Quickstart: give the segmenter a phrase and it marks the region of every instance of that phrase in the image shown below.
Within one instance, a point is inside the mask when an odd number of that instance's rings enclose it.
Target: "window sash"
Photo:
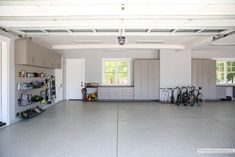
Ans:
[[[102,85],[113,86],[130,85],[130,59],[125,58],[119,59],[109,59],[103,58],[102,61]],[[111,62],[115,62],[114,71],[114,73],[112,72],[108,72],[109,70],[106,69],[106,63],[107,61]],[[110,84],[107,83],[106,76],[107,73],[115,74],[114,75],[114,83]],[[125,84],[120,84],[120,81],[119,74],[126,74],[127,76],[127,83]],[[123,69],[120,71],[118,68],[118,66],[119,62],[126,62],[127,66],[121,66],[120,68],[127,68],[127,72],[123,72]],[[118,72],[119,70],[120,72]]]
[[[230,80],[228,79],[228,75],[233,74],[235,75],[235,61],[218,61],[220,62],[216,64],[217,66],[217,84],[221,85],[222,84],[235,84],[235,78],[233,78]],[[223,75],[221,74],[225,75],[223,76],[223,80],[221,79],[222,80],[218,80],[218,75]],[[230,62],[229,64],[228,66],[228,62]]]

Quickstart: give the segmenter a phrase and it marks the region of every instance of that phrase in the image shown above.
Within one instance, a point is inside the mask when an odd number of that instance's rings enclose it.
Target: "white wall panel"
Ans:
[[[163,88],[167,88],[179,86],[186,86],[191,84],[191,50],[176,51],[174,50],[161,50],[160,53],[160,87]]]

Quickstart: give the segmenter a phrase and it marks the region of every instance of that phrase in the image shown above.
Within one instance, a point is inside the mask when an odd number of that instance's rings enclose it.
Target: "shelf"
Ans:
[[[37,106],[42,105],[38,102],[34,102],[36,103],[32,103],[31,105],[25,106],[21,106],[17,105],[16,112],[21,112],[31,108],[33,108]]]
[[[32,78],[42,78],[40,79],[45,78],[47,77],[16,77],[19,78],[23,78],[21,79],[27,78],[25,79]]]
[[[23,90],[16,90],[20,92],[29,91],[35,90],[44,89],[46,90],[48,88],[43,87],[39,88],[36,88]]]

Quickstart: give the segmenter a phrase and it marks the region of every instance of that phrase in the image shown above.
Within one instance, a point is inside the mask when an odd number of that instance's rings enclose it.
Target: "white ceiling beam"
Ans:
[[[184,45],[168,44],[127,44],[123,45],[113,44],[68,44],[66,45],[53,45],[52,48],[55,49],[172,49],[181,50],[185,48],[185,46]]]
[[[123,11],[120,6],[120,4],[96,4],[92,5],[88,3],[83,5],[62,5],[58,6],[53,4],[49,5],[18,6],[11,5],[11,6],[4,5],[0,5],[0,16],[30,16],[67,16],[86,15],[90,16],[95,15],[100,15],[105,16],[116,15],[120,16],[123,15]],[[234,15],[235,11],[235,4],[211,5],[198,5],[193,4],[191,5],[174,5],[174,3],[169,3],[168,5],[164,4],[160,4],[156,5],[144,3],[145,4],[139,5],[140,4],[134,5],[136,4],[125,5],[127,8],[124,13],[125,16],[138,15],[140,10],[143,12],[145,16],[157,16],[166,15],[164,16],[175,15],[202,16],[206,15],[217,16],[215,15],[225,16]],[[196,12],[199,10],[201,12]],[[200,9],[203,7],[203,10]]]
[[[6,0],[1,0],[0,3],[2,5],[20,5],[18,6],[25,5],[29,6],[32,5],[75,5],[80,5],[89,3],[90,4],[120,4],[120,1],[115,0],[78,0],[80,1],[72,0],[30,0],[32,1],[26,0],[10,0],[12,1]],[[222,0],[224,1],[218,0],[182,0],[178,1],[172,0],[147,0],[143,1],[131,0],[125,0],[121,1],[124,4],[148,4],[166,4],[170,3],[176,5],[202,5],[209,4],[213,5],[226,4],[234,4],[235,2],[232,0]]]
[[[190,15],[185,14],[179,15],[173,15],[175,14],[169,15],[152,15],[154,14],[146,15],[127,15],[124,17],[120,15],[114,15],[110,14],[106,15],[82,15],[84,14],[78,15],[34,15],[30,14],[23,16],[25,15],[15,15],[15,16],[7,14],[7,10],[4,16],[1,10],[0,14],[0,20],[5,20],[9,21],[13,20],[22,21],[46,21],[65,20],[67,21],[72,20],[123,20],[121,19],[128,20],[177,20],[218,20],[231,19],[235,19],[235,15],[233,14],[228,14],[222,15],[218,14],[214,15],[212,14],[202,15],[198,15],[194,14]],[[8,13],[10,12],[9,10]],[[0,8],[1,9],[1,5]]]
[[[207,45],[211,43],[212,39],[212,37],[207,37],[205,38],[196,38],[190,41],[185,44],[187,46],[184,48],[188,48],[193,49],[202,45]]]
[[[156,37],[160,36],[165,37],[211,37],[216,34],[214,33],[201,33],[203,34],[197,33],[162,33],[127,33],[122,34],[128,38],[128,36],[133,36],[131,37],[137,36],[137,37],[141,36],[150,37]],[[79,36],[83,37],[87,36],[91,37],[95,35],[96,36],[105,36],[109,37],[112,36],[117,36],[121,34],[117,33],[93,33],[95,32],[87,33],[83,33],[75,32],[71,33],[67,32],[68,33],[64,32],[66,33],[28,33],[26,34],[33,37],[42,37],[50,35],[51,36],[56,36],[60,37],[69,36]],[[19,34],[25,35],[26,33],[23,33],[19,31],[15,31],[14,29],[14,32],[17,32]]]

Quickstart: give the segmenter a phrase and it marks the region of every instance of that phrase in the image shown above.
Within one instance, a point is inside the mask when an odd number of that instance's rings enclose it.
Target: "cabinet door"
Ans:
[[[33,65],[37,65],[36,60],[36,56],[35,47],[34,49],[35,43],[34,45],[31,41],[27,41],[27,56],[26,54],[27,58],[27,63],[25,64]]]
[[[160,95],[160,61],[158,60],[154,60],[154,82],[153,86],[154,90],[154,96],[153,98],[158,100]]]
[[[195,88],[202,87],[203,87],[203,60],[197,60],[197,87]]]
[[[15,54],[15,64],[27,64],[27,41],[25,40],[15,40],[14,50]]]
[[[114,87],[112,88],[116,91],[114,92],[115,94],[112,98],[112,99],[121,100],[123,99],[123,94],[122,87]]]
[[[192,85],[196,87],[197,87],[197,83],[198,85],[197,81],[197,77],[198,73],[196,72],[198,72],[197,67],[198,69],[197,64],[198,61],[197,60],[192,60]]]
[[[142,75],[141,77],[142,69],[141,60],[134,60],[134,67],[133,65],[134,69],[134,97],[136,100],[141,99],[141,79]]]
[[[110,88],[100,87],[98,89],[98,99],[101,100],[105,100],[110,99],[109,92],[110,94],[109,89]]]
[[[209,88],[210,92],[210,99],[216,99],[216,61],[214,60],[210,60],[210,71],[209,69],[210,77],[209,75],[210,79],[210,90]]]
[[[115,87],[109,87],[109,95],[108,99],[115,99],[116,97],[116,91]]]
[[[122,99],[122,88],[120,87],[108,87],[109,89],[109,95],[108,99],[113,100],[118,100]]]
[[[202,85],[203,89],[203,93],[205,98],[208,99],[209,99],[210,95],[209,97],[210,80],[209,75],[210,77],[210,64],[209,60],[203,60],[203,87]]]
[[[49,58],[48,51],[50,51],[46,48],[44,48],[44,50],[40,52],[41,58],[42,56],[41,65],[44,67],[49,67]]]
[[[154,61],[156,60],[148,60],[148,79],[147,84],[148,82],[148,89],[147,87],[148,93],[147,92],[148,96],[148,99],[153,99],[151,100],[155,99],[155,92],[154,94],[155,88],[154,90],[155,86],[155,83],[156,85],[155,80],[155,72],[156,74],[155,69],[156,69],[155,67],[155,63]]]
[[[61,55],[60,54],[56,52],[55,55],[56,62],[55,65],[56,70],[57,69],[61,69]]]
[[[28,41],[27,44],[27,62],[28,62],[27,64],[31,65],[40,66],[44,67],[45,65],[44,55],[46,52],[47,48],[45,48],[37,44],[32,42],[33,41]]]
[[[148,99],[148,60],[142,60],[141,63],[141,68],[142,66],[141,73],[141,99]]]
[[[134,97],[134,91],[133,87],[123,87],[122,89],[123,95],[123,99],[126,100],[132,100]]]
[[[49,59],[49,66],[50,68],[54,68],[55,67],[55,63],[54,58],[55,57],[54,52],[53,53],[50,49],[48,53]]]

